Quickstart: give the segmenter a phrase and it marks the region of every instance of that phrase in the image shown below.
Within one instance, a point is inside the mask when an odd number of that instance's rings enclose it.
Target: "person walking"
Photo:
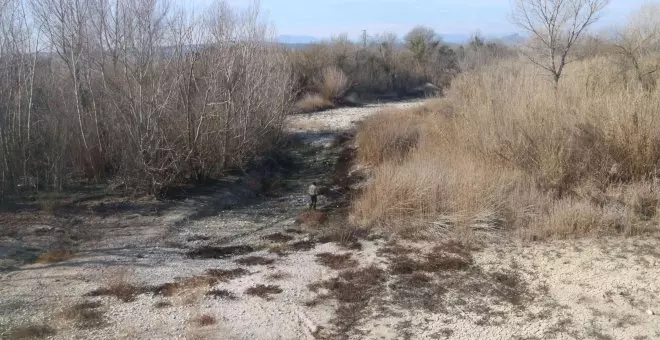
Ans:
[[[317,184],[318,183],[314,182],[309,186],[308,190],[308,194],[310,198],[310,202],[309,206],[311,210],[316,210],[317,205],[318,193],[318,189]]]

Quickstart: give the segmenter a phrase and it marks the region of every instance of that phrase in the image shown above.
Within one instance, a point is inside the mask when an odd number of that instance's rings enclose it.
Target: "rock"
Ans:
[[[43,235],[56,230],[56,228],[52,226],[48,225],[35,225],[30,229],[30,233],[38,235]]]
[[[653,311],[649,309],[649,310],[646,311],[647,314],[651,316],[655,315],[654,311]]]
[[[66,233],[63,229],[56,227],[45,225],[39,225],[37,226],[36,226],[31,229],[31,233],[37,236],[41,236],[54,233]]]

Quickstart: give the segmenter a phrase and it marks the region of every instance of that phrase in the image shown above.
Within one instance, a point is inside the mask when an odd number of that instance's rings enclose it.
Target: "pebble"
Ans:
[[[649,309],[649,310],[646,311],[647,314],[651,316],[655,315],[654,311],[653,311]]]

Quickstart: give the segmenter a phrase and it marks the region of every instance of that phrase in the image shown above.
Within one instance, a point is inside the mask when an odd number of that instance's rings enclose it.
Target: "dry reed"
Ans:
[[[479,71],[467,72],[456,78],[444,102],[435,101],[422,110],[384,113],[367,121],[358,133],[361,163],[374,166],[373,179],[353,205],[352,220],[361,225],[374,225],[397,229],[414,226],[468,229],[483,228],[506,228],[532,239],[623,234],[628,235],[654,230],[659,197],[655,182],[660,156],[660,119],[655,112],[660,105],[660,92],[644,92],[633,78],[621,77],[621,71],[609,67],[615,62],[605,57],[599,57],[572,64],[558,91],[537,70],[516,60],[505,61]],[[411,140],[410,135],[415,135],[418,141],[403,148],[396,140]]]

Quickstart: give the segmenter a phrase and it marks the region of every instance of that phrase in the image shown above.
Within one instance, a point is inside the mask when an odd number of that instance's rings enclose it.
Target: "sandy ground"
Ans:
[[[321,242],[317,236],[324,228],[300,226],[295,220],[305,206],[304,188],[313,180],[328,178],[340,153],[335,138],[384,106],[374,105],[292,117],[287,130],[296,137],[295,151],[296,171],[278,182],[284,188],[267,197],[249,192],[240,178],[231,177],[207,191],[179,201],[123,203],[90,201],[77,204],[75,210],[58,212],[39,219],[9,219],[16,230],[0,237],[0,257],[9,258],[25,245],[44,250],[53,240],[76,247],[76,256],[66,261],[48,264],[25,264],[0,272],[0,339],[19,338],[18,327],[48,325],[50,339],[468,339],[660,339],[660,237],[620,238],[520,244],[503,235],[492,234],[483,245],[467,250],[431,256],[435,243],[361,235],[359,241],[360,249],[351,249],[332,242]],[[209,269],[230,270],[238,268],[246,270],[235,278],[181,287],[169,295],[154,287],[204,276]],[[251,246],[251,250],[236,255],[206,259],[192,258],[187,254],[203,247]],[[87,296],[101,287],[132,286],[145,288],[128,303],[111,296]],[[319,262],[319,254],[341,254],[357,262],[335,270]],[[425,258],[444,259],[459,256],[460,267],[422,267],[418,262]],[[273,294],[260,297],[247,294],[258,285],[274,286]],[[84,313],[72,314],[72,306],[84,302],[96,304]],[[382,273],[382,279],[366,284],[359,274]],[[260,256],[261,264],[247,265],[240,260]],[[330,194],[319,202],[326,207],[336,203]],[[206,325],[198,322],[203,315],[216,320]],[[420,102],[388,104],[408,108]],[[322,285],[342,275],[344,281]],[[221,296],[208,296],[211,290],[222,291]],[[282,255],[272,252],[278,247],[284,249]],[[397,247],[408,250],[387,252]]]

